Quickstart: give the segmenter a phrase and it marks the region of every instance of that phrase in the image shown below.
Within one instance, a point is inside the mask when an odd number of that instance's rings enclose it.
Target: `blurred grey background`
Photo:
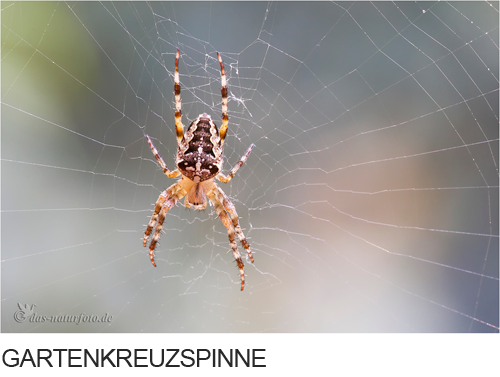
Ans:
[[[498,2],[194,2],[2,2],[1,226],[2,332],[499,332],[498,157]],[[172,77],[176,48],[182,52],[179,65],[185,127],[204,111],[221,125],[220,72],[215,52],[222,53],[228,78],[230,127],[226,141],[224,169],[227,173],[252,142],[257,146],[231,183],[220,185],[233,201],[255,257],[254,265],[246,261],[246,289],[240,293],[239,273],[229,250],[226,230],[211,207],[197,213],[179,205],[169,211],[156,255],[157,269],[152,266],[141,239],[159,193],[175,181],[164,176],[144,138],[148,133],[169,167],[173,170],[176,147]],[[18,303],[32,305],[37,316],[77,315],[113,315],[110,323],[15,322]]]

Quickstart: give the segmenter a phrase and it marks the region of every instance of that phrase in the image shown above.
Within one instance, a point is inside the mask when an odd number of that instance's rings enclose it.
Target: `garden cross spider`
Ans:
[[[244,290],[244,266],[235,241],[235,232],[253,264],[251,249],[240,227],[236,209],[228,197],[215,182],[215,178],[224,183],[229,182],[248,157],[254,145],[253,143],[227,176],[221,174],[223,159],[223,145],[226,135],[228,126],[226,77],[222,60],[219,53],[217,53],[221,71],[222,117],[222,124],[219,132],[210,115],[204,113],[199,115],[190,125],[185,133],[181,119],[181,103],[178,65],[179,59],[179,49],[176,54],[174,83],[175,101],[175,124],[178,147],[176,157],[177,169],[170,171],[154,146],[148,135],[146,137],[150,147],[165,174],[170,178],[181,176],[179,180],[161,193],[155,205],[155,209],[144,235],[143,245],[146,246],[153,229],[157,225],[149,247],[151,263],[156,267],[154,259],[154,251],[160,235],[167,211],[186,195],[184,205],[188,208],[192,207],[196,210],[206,209],[208,197],[227,230],[231,248],[241,275],[241,290]]]

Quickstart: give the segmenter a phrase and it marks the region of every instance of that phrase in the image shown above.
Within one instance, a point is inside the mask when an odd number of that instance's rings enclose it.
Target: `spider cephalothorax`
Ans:
[[[223,145],[228,127],[226,78],[221,57],[217,54],[221,69],[222,99],[222,124],[219,131],[209,115],[204,113],[192,122],[185,133],[181,120],[181,102],[178,66],[179,56],[177,49],[175,67],[174,86],[176,110],[175,115],[175,120],[178,148],[176,156],[177,169],[170,171],[154,146],[148,135],[146,137],[155,157],[160,164],[165,174],[170,178],[182,176],[178,181],[161,193],[155,205],[155,209],[144,235],[143,245],[146,246],[153,229],[156,225],[155,231],[150,244],[150,257],[152,264],[156,266],[154,259],[154,251],[160,236],[162,227],[167,211],[185,196],[184,204],[188,208],[192,207],[197,210],[206,209],[208,196],[227,230],[232,251],[240,271],[241,281],[241,290],[244,290],[244,275],[243,264],[235,240],[235,232],[253,264],[253,259],[249,245],[241,229],[235,207],[226,195],[215,182],[215,178],[224,183],[229,182],[248,157],[254,145],[250,146],[244,155],[226,177],[221,173],[223,157]]]

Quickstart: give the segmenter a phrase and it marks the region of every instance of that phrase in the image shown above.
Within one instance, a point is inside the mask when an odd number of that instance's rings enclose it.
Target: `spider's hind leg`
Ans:
[[[179,146],[180,145],[184,135],[183,128],[182,120],[181,119],[182,115],[181,104],[181,89],[180,85],[178,65],[179,61],[179,49],[177,49],[176,54],[175,66],[174,81],[174,90],[176,111],[175,112],[175,121],[177,142]]]
[[[217,53],[218,59],[220,64],[221,72],[221,84],[222,106],[222,122],[219,133],[220,136],[221,146],[223,145],[226,136],[228,125],[228,116],[227,112],[228,110],[227,106],[228,102],[227,97],[227,85],[225,72],[223,64],[222,59],[219,53]]]

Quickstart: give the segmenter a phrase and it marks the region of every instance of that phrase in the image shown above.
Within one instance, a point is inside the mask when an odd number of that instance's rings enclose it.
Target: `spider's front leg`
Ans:
[[[224,208],[223,204],[219,198],[218,190],[220,190],[214,182],[214,188],[206,194],[213,204],[218,215],[225,226],[228,232],[228,236],[231,248],[238,267],[240,271],[241,281],[241,291],[243,291],[245,279],[244,274],[244,266],[239,252],[235,240],[235,232],[233,226],[233,224],[230,219]]]
[[[234,205],[220,187],[214,184],[214,189],[216,195],[218,199],[223,205],[230,217],[236,233],[241,243],[246,250],[249,257],[252,263],[255,263],[250,249],[250,246],[244,235],[242,230],[239,224],[239,219]]]
[[[150,244],[150,257],[152,264],[156,267],[154,260],[154,251],[161,234],[162,227],[167,211],[173,207],[180,199],[186,195],[186,192],[183,187],[180,180],[161,193],[156,203],[154,212],[146,229],[143,241],[144,248],[147,244],[148,239],[156,223],[156,228]]]

